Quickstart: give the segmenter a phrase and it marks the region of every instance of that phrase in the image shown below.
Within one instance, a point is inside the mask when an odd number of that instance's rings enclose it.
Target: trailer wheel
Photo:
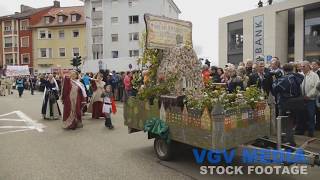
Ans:
[[[157,156],[160,160],[167,161],[171,160],[172,156],[172,144],[169,144],[164,140],[160,138],[156,138],[154,141],[154,150]]]

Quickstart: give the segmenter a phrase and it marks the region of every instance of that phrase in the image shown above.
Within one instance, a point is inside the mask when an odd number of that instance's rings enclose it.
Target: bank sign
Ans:
[[[254,54],[253,59],[258,59],[256,58],[263,57],[264,55],[264,16],[262,15],[260,16],[255,16],[254,19],[254,34],[253,41],[254,39],[254,44],[253,51],[254,49],[253,56]]]

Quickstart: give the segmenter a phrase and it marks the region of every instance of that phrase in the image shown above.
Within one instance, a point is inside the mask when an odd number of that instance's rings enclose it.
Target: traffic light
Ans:
[[[78,68],[82,63],[82,61],[81,56],[76,56],[78,57],[74,57],[71,61],[71,65],[74,67]]]

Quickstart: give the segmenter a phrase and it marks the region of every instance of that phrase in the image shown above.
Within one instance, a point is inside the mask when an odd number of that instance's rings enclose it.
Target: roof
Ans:
[[[33,8],[24,12],[12,14],[13,15],[8,15],[0,17],[0,20],[13,19],[21,19],[29,17],[35,14],[44,10],[46,10],[52,8],[52,6],[48,6],[50,7],[37,8]]]
[[[50,24],[46,24],[44,20],[41,21],[37,24],[32,27],[52,27],[59,26],[78,25],[84,25],[85,23],[84,6],[73,6],[71,7],[67,7],[53,8],[43,15],[43,18],[47,16],[51,16],[55,18],[53,20]],[[80,15],[80,19],[78,21],[74,22],[71,21],[71,15],[73,14],[78,14]],[[67,19],[62,23],[58,23],[58,17],[59,15],[63,15],[67,16]]]

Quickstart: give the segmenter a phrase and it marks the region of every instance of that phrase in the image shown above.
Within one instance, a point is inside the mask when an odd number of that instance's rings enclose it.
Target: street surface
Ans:
[[[142,132],[128,135],[127,128],[123,125],[122,110],[122,104],[118,104],[118,113],[112,118],[116,129],[112,130],[104,129],[104,120],[90,120],[90,115],[87,114],[84,118],[84,128],[73,131],[67,131],[61,128],[61,120],[56,121],[42,120],[40,115],[42,99],[42,93],[31,96],[29,91],[25,91],[23,97],[19,99],[16,91],[13,96],[0,97],[0,180],[104,180],[108,179],[113,180],[122,180],[126,179],[141,180],[157,179],[162,180],[215,179],[219,180],[236,179],[282,179],[291,180],[304,178],[312,180],[320,178],[320,168],[316,167],[308,169],[309,176],[228,176],[208,175],[204,176],[199,174],[199,167],[196,163],[190,151],[183,151],[171,162],[162,162],[157,159],[153,151],[153,141],[147,139],[147,135]]]

